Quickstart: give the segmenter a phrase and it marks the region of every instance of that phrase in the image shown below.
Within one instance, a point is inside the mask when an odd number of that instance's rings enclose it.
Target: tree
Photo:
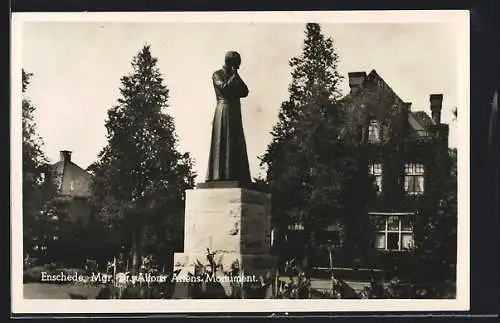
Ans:
[[[419,289],[425,292],[427,297],[434,298],[443,298],[454,297],[455,293],[456,275],[457,246],[457,153],[456,148],[446,149],[445,153],[434,161],[444,170],[439,182],[439,192],[435,198],[435,207],[424,210],[415,226],[415,247],[412,253],[413,261],[410,269],[413,275],[412,283]],[[416,272],[414,268],[419,268]]]
[[[292,82],[289,88],[289,100],[282,103],[277,122],[272,131],[273,138],[260,162],[267,167],[267,178],[273,197],[273,224],[281,232],[287,231],[288,225],[295,223],[303,224],[305,236],[305,269],[309,267],[313,251],[315,233],[338,220],[348,223],[352,229],[359,218],[350,213],[355,210],[358,215],[363,208],[363,200],[369,193],[371,185],[360,162],[359,153],[355,142],[345,135],[344,119],[345,114],[339,101],[341,77],[337,70],[338,58],[331,38],[326,38],[321,32],[320,24],[308,23],[306,27],[304,44],[302,54],[290,60],[292,71]],[[361,186],[364,175],[367,185]],[[351,193],[356,193],[356,199],[352,199]]]
[[[64,197],[58,197],[56,196],[47,201],[40,212],[40,216],[34,229],[39,256],[42,263],[62,263],[66,266],[80,266],[83,262],[80,258],[83,250],[81,241],[81,234],[84,228],[78,223],[71,220],[69,212],[69,205],[72,201]]]
[[[133,261],[136,268],[139,263],[141,251],[145,249],[157,256],[165,258],[172,253],[176,243],[182,240],[184,201],[185,190],[194,186],[194,176],[190,155],[177,152],[177,141],[173,119],[167,112],[168,108],[169,91],[157,66],[157,58],[152,57],[149,45],[145,45],[132,60],[133,71],[130,75],[122,77],[121,96],[118,100],[118,104],[109,110],[106,125],[108,143],[98,155],[98,160],[88,168],[94,174],[92,202],[97,215],[109,229],[110,233],[120,245],[134,254]]]
[[[426,298],[454,298],[456,293],[457,246],[458,204],[457,178],[458,174],[457,159],[457,149],[445,146],[438,141],[434,146],[435,150],[432,156],[430,168],[434,170],[434,179],[431,183],[433,195],[429,198],[431,207],[426,208],[417,219],[415,226],[415,246],[411,252],[412,259],[407,270],[411,272],[412,282],[414,289],[424,293]],[[458,107],[452,109],[453,118],[452,122],[457,122],[458,114]]]
[[[24,251],[31,254],[42,247],[41,243],[43,234],[40,230],[46,220],[42,211],[45,204],[56,194],[56,189],[52,180],[49,163],[43,151],[43,139],[38,135],[34,118],[34,114],[36,109],[27,96],[26,92],[33,74],[26,72],[23,68],[22,73],[22,142],[23,208],[23,219]]]

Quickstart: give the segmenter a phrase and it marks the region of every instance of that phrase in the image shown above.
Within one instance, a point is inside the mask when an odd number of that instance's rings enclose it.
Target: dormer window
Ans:
[[[380,134],[379,125],[377,121],[378,120],[373,119],[371,120],[370,121],[368,127],[368,142],[371,143],[376,143],[380,141]]]

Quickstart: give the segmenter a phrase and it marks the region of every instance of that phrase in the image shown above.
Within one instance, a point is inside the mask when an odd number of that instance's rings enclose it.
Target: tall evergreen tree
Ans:
[[[341,97],[340,84],[342,78],[337,69],[339,58],[333,46],[333,42],[332,38],[326,38],[321,32],[321,28],[319,24],[309,23],[306,27],[303,51],[299,56],[291,59],[289,64],[292,69],[292,82],[289,87],[289,100],[282,103],[279,113],[278,121],[272,130],[273,140],[264,158],[264,163],[269,165],[268,159],[274,154],[279,154],[280,151],[279,146],[294,137],[296,124],[305,106],[318,106],[324,108],[330,107]]]
[[[354,215],[350,214],[351,218],[344,216],[355,209],[362,208],[363,203],[359,203],[369,194],[370,183],[365,191],[359,180],[363,179],[364,173],[360,165],[355,143],[346,141],[348,137],[344,136],[343,111],[339,102],[341,77],[337,69],[339,58],[335,51],[332,38],[327,38],[322,34],[320,25],[309,22],[306,26],[304,46],[301,55],[290,60],[292,71],[292,82],[289,88],[289,100],[282,103],[277,123],[272,130],[273,139],[260,162],[267,167],[267,178],[273,197],[273,224],[281,232],[287,231],[288,225],[295,223],[302,224],[306,238],[305,242],[305,267],[309,268],[315,242],[315,233],[336,221],[347,222],[352,226]],[[355,187],[357,200],[351,198]],[[366,184],[370,179],[365,175]]]
[[[89,170],[94,174],[93,193],[93,202],[97,215],[110,230],[111,235],[127,250],[134,254],[133,262],[137,269],[142,250],[161,258],[157,261],[162,262],[172,253],[176,243],[182,240],[184,201],[185,190],[194,186],[194,176],[190,156],[177,151],[177,141],[173,119],[167,112],[169,93],[157,65],[157,58],[153,58],[148,44],[132,60],[133,73],[122,78],[121,95],[116,106],[109,110],[106,125],[108,143],[100,153],[97,162],[90,166]]]
[[[27,96],[26,92],[33,74],[26,72],[23,68],[22,73],[22,145],[23,217],[24,251],[31,254],[35,251],[34,248],[38,250],[45,244],[44,240],[45,233],[41,231],[42,225],[46,220],[43,213],[44,205],[56,194],[56,189],[51,179],[50,166],[48,160],[43,151],[43,141],[37,131],[34,116],[36,109]]]

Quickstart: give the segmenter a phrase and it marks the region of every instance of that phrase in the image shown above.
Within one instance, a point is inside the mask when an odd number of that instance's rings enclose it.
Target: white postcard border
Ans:
[[[439,11],[354,11],[332,12],[232,12],[116,13],[12,13],[11,92],[12,111],[11,117],[11,273],[12,312],[25,314],[38,313],[173,313],[198,312],[327,312],[418,311],[461,311],[468,310],[470,305],[469,288],[469,148],[469,84],[470,80],[469,61],[469,11]],[[23,23],[36,21],[71,22],[124,22],[229,23],[251,22],[258,23],[304,23],[308,22],[329,23],[451,23],[456,25],[458,41],[457,60],[457,85],[459,97],[458,118],[458,208],[459,212],[458,221],[457,298],[453,300],[412,300],[402,299],[380,300],[184,300],[37,300],[23,299],[22,267],[22,207],[21,94],[22,30]]]

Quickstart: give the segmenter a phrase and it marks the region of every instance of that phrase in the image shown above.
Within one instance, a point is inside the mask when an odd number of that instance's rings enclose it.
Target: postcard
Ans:
[[[469,309],[469,17],[467,11],[326,11],[322,12],[12,13],[11,161],[12,309],[17,314],[58,313],[238,313],[452,311]]]

